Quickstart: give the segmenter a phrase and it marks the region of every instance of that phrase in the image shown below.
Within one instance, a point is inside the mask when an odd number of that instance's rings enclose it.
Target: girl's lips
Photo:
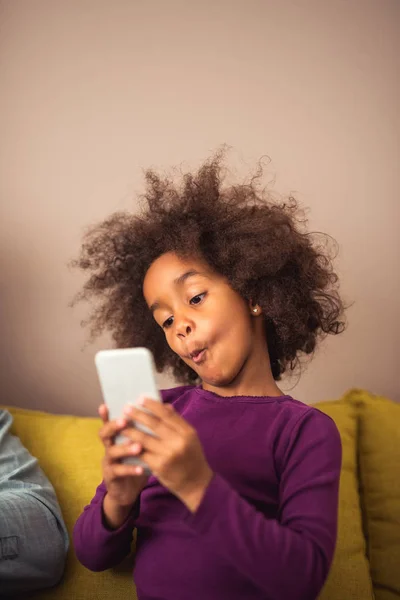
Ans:
[[[197,365],[198,364],[204,360],[207,349],[203,349],[202,351],[192,357],[193,363],[194,361]]]

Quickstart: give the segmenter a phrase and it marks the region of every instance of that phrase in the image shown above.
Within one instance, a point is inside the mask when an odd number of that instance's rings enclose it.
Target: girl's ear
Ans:
[[[257,316],[262,313],[262,311],[261,307],[257,304],[253,303],[251,300],[249,305],[252,316]]]

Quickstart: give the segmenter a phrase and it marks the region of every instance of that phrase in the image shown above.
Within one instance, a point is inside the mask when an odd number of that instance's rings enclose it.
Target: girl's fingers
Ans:
[[[137,476],[143,474],[143,468],[138,465],[132,465],[126,464],[116,463],[112,465],[111,470],[112,474],[112,478],[121,478],[129,476]]]
[[[177,413],[171,404],[162,403],[149,398],[141,398],[141,405],[156,417],[162,421],[164,425],[180,433],[184,433],[187,431],[188,425],[186,421]]]
[[[107,421],[100,430],[99,435],[101,440],[106,447],[111,446],[113,443],[114,437],[124,429],[127,425],[126,419],[118,419],[111,421]]]
[[[107,449],[107,456],[108,460],[113,461],[117,461],[124,457],[131,456],[135,456],[139,455],[142,451],[142,447],[140,444],[129,441],[127,443],[121,444],[115,444],[111,446]]]
[[[143,451],[140,457],[143,462],[148,466],[153,473],[155,473],[157,468],[158,468],[160,461],[160,457],[150,452]]]
[[[163,442],[158,438],[143,432],[133,427],[128,427],[122,430],[121,434],[129,439],[131,443],[137,443],[148,450],[155,452],[159,452],[163,446]]]
[[[107,406],[105,404],[101,404],[98,409],[98,413],[103,422],[104,423],[108,422],[109,418],[109,414]]]
[[[161,420],[153,415],[143,411],[134,407],[126,407],[124,411],[126,418],[135,423],[138,423],[144,425],[154,433],[157,437],[161,439],[165,439],[170,436],[172,432],[170,428]]]

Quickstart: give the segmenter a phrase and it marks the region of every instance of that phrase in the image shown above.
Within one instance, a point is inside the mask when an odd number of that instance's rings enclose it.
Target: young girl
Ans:
[[[145,346],[153,352],[159,372],[169,367],[177,380],[186,385],[162,392],[163,404],[144,398],[143,403],[151,415],[127,405],[125,418],[110,422],[104,404],[99,409],[103,422],[100,436],[105,448],[102,483],[75,525],[73,537],[77,558],[88,568],[97,572],[115,566],[130,552],[133,530],[138,530],[134,576],[139,600],[309,600],[317,598],[330,568],[336,541],[341,448],[340,438],[334,422],[323,413],[282,393],[276,382],[287,369],[295,369],[301,355],[313,353],[318,338],[343,331],[343,310],[329,256],[323,245],[301,230],[294,202],[278,205],[265,198],[254,178],[249,185],[223,186],[221,156],[217,156],[194,174],[185,175],[181,186],[148,171],[145,210],[139,215],[115,214],[87,234],[77,265],[91,273],[79,297],[98,301],[89,320],[93,336],[110,329],[118,347]],[[122,457],[140,455],[153,472],[149,479],[141,468],[122,463]],[[127,425],[131,418],[151,428],[156,438]],[[113,445],[113,437],[121,432],[130,439],[124,446]]]

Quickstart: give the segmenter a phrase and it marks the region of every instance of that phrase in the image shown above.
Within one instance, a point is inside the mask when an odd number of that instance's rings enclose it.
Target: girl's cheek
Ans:
[[[176,341],[170,333],[166,332],[166,340],[168,344],[168,345],[175,353],[180,354],[177,352]]]

